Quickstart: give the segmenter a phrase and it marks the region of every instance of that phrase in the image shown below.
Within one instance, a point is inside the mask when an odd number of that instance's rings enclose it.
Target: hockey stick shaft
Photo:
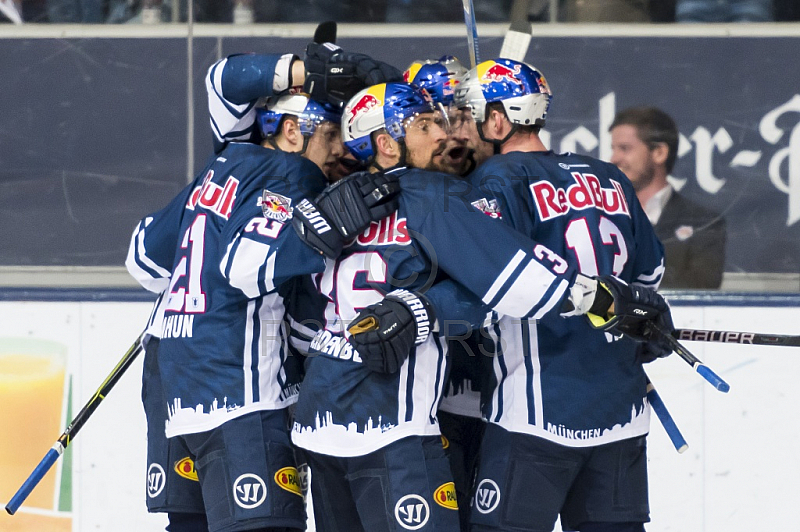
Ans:
[[[714,342],[753,345],[788,346],[800,347],[800,336],[786,335],[778,335],[732,331],[701,330],[691,329],[676,329],[671,335],[679,340],[688,341]]]
[[[681,344],[670,334],[657,327],[656,331],[662,335],[667,340],[674,352],[678,354],[681,358],[694,368],[696,372],[700,375],[719,391],[725,393],[729,391],[730,387],[726,382]]]
[[[665,430],[673,445],[678,453],[682,453],[688,449],[688,444],[681,433],[657,391],[648,377],[647,388],[647,395],[648,401]]]
[[[142,347],[141,343],[142,335],[140,335],[100,386],[92,397],[74,418],[52,447],[17,491],[5,507],[9,514],[13,515],[55,463],[99,405],[129,367],[141,351]]]
[[[506,58],[518,61],[524,61],[529,47],[532,36],[532,26],[528,19],[528,9],[530,4],[530,0],[514,0],[511,10],[511,23],[503,41],[500,52],[499,57]]]
[[[474,11],[473,0],[462,0],[465,21],[467,32],[467,36],[471,68],[474,68],[480,61],[480,57],[478,45],[478,36]]]

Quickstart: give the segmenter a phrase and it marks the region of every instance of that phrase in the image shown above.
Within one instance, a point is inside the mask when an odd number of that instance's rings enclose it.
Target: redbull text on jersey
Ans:
[[[187,203],[186,208],[193,211],[198,205],[226,219],[228,219],[233,208],[237,190],[239,185],[239,180],[232,176],[229,176],[225,183],[224,188],[211,181],[214,174],[213,170],[209,170],[200,186],[196,187],[193,191]]]
[[[397,219],[397,212],[395,212],[378,222],[373,221],[367,229],[357,237],[357,243],[364,246],[375,245],[408,245],[412,242],[407,229],[407,222],[406,218]]]
[[[589,208],[595,208],[610,214],[623,214],[630,217],[630,212],[621,186],[616,180],[610,180],[613,188],[602,188],[599,180],[595,175],[572,172],[571,174],[576,183],[566,189],[556,188],[552,182],[544,180],[531,184],[530,187],[540,220],[544,221],[567,214],[571,210],[581,210]]]

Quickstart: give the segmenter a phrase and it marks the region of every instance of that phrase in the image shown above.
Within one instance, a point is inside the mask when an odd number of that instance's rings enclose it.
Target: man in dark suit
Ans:
[[[665,248],[666,269],[661,288],[694,288],[717,289],[721,284],[725,261],[726,223],[721,215],[679,194],[667,180],[677,158],[678,130],[672,118],[662,111],[651,107],[638,107],[619,111],[609,129],[612,139],[612,163],[618,166],[632,181],[640,202]]]

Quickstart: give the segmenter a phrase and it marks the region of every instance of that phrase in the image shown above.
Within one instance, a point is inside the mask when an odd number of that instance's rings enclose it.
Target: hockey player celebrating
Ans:
[[[397,525],[418,530],[458,530],[457,503],[435,416],[448,362],[440,334],[435,327],[462,310],[456,298],[445,303],[437,288],[456,281],[502,315],[535,320],[559,311],[565,303],[569,315],[592,314],[616,333],[621,325],[632,330],[669,313],[652,290],[625,290],[626,285],[611,284],[613,292],[592,289],[592,279],[578,278],[577,268],[546,247],[475,208],[487,204],[472,191],[451,194],[452,176],[426,170],[438,167],[446,136],[441,119],[427,92],[408,84],[392,83],[372,86],[354,95],[343,111],[342,127],[346,146],[375,172],[397,179],[402,189],[398,210],[357,236],[336,260],[329,261],[317,285],[329,300],[325,326],[311,344],[312,355],[295,412],[291,439],[306,452],[311,471],[316,520],[319,530],[394,530]],[[302,202],[292,223],[301,239],[313,246],[318,243],[322,216],[311,201]],[[487,234],[492,235],[490,252],[484,252]],[[609,310],[618,312],[612,321]]]
[[[652,332],[654,326],[616,317],[615,335],[597,329],[586,319],[565,319],[549,312],[535,320],[504,317],[492,330],[499,345],[491,362],[491,400],[484,405],[484,416],[489,422],[483,441],[471,518],[473,531],[551,531],[560,512],[564,530],[641,532],[649,519],[645,439],[650,425],[643,363],[670,353],[670,348]],[[657,318],[653,322],[668,333],[672,327],[668,306],[655,291],[663,274],[663,250],[637,200],[631,182],[614,166],[587,156],[548,152],[538,136],[549,108],[552,93],[542,73],[527,64],[503,58],[478,64],[458,85],[455,98],[457,105],[470,107],[482,138],[494,144],[497,153],[468,177],[473,186],[489,192],[503,222],[543,244],[562,262],[562,268],[579,272],[563,309],[568,316],[579,312],[589,304],[580,293],[591,294],[594,301],[614,297],[614,312],[623,312],[624,299],[632,295]],[[595,324],[607,328],[611,314],[590,312]]]
[[[321,105],[305,96],[290,94],[262,115],[264,145],[229,142],[166,208],[143,219],[133,234],[127,262],[128,269],[145,287],[155,291],[166,290],[163,322],[157,367],[163,391],[162,410],[166,410],[166,436],[179,439],[194,461],[204,504],[201,508],[179,507],[167,511],[205,513],[209,530],[305,529],[305,514],[291,446],[287,434],[287,407],[296,401],[302,361],[288,355],[284,319],[285,297],[294,276],[310,273],[304,261],[291,260],[304,254],[319,258],[295,238],[283,238],[294,207],[307,195],[316,195],[326,183],[320,168],[308,158],[315,152],[323,162],[330,156],[329,127],[337,128],[338,116],[323,112]],[[159,422],[156,408],[149,408],[150,430],[163,430],[163,416]],[[350,195],[340,203],[359,210],[361,198]],[[373,192],[362,178],[365,194]],[[341,187],[326,196],[334,199],[337,190],[351,190]]]

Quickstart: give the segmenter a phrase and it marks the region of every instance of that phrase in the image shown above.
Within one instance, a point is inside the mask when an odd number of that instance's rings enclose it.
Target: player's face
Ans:
[[[359,161],[345,148],[344,150],[344,154],[337,159],[337,163],[332,168],[330,174],[327,175],[329,181],[333,183],[345,177],[358,170],[363,170],[364,168],[363,164]]]
[[[639,138],[636,126],[624,124],[615,127],[611,130],[612,148],[612,154],[610,162],[618,167],[633,183],[635,190],[640,190],[648,186],[654,179],[656,164],[653,159],[653,152],[648,145]]]
[[[339,157],[343,156],[345,149],[341,139],[340,126],[331,122],[323,121],[316,128],[313,135],[310,138],[304,156],[318,166],[329,179],[336,174]]]
[[[450,131],[447,142],[447,146],[443,159],[443,166],[447,172],[463,176],[472,167],[470,155],[477,166],[493,154],[493,148],[491,144],[482,140],[479,135],[476,124],[469,109],[465,108],[461,109],[451,108],[449,111]]]
[[[434,113],[424,113],[408,119],[405,123],[405,142],[407,149],[407,164],[412,167],[428,170],[443,171],[443,155],[446,148],[447,135],[445,129],[445,121],[442,115],[438,111]]]

